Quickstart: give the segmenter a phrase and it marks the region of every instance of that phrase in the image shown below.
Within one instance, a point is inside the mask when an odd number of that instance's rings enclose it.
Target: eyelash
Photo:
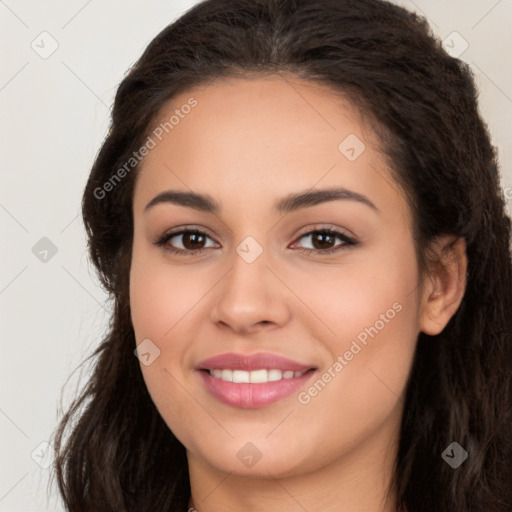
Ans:
[[[329,227],[321,227],[307,232],[298,237],[297,241],[307,236],[318,233],[322,233],[334,236],[340,238],[344,243],[340,247],[329,249],[317,249],[299,248],[298,251],[308,254],[315,253],[321,255],[327,255],[347,249],[347,246],[355,246],[360,243],[344,234]],[[208,248],[189,250],[177,249],[172,247],[164,247],[168,241],[177,236],[185,234],[199,234],[211,238],[205,232],[195,229],[190,229],[184,228],[178,231],[166,233],[153,244],[159,247],[163,247],[165,248],[163,249],[179,256],[184,256],[195,255],[205,252]]]

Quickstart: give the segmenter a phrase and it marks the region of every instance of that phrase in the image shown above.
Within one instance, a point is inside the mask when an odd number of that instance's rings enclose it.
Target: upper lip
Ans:
[[[197,369],[202,370],[225,369],[240,370],[244,370],[248,371],[260,369],[279,369],[285,371],[289,370],[294,371],[304,371],[316,368],[312,365],[302,364],[287,358],[270,353],[261,353],[248,355],[233,353],[226,353],[211,357],[201,362],[197,365]]]

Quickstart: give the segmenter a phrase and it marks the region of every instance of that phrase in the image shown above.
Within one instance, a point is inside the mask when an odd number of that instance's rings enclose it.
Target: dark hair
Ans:
[[[134,357],[135,339],[131,322],[128,285],[133,233],[132,202],[137,166],[100,199],[97,192],[145,141],[164,105],[177,94],[224,77],[248,77],[254,73],[293,76],[325,85],[355,104],[366,119],[373,119],[396,180],[406,193],[414,221],[413,233],[422,269],[430,242],[440,234],[453,234],[466,240],[468,263],[467,287],[462,303],[444,330],[437,337],[420,333],[407,387],[392,490],[398,498],[398,511],[462,511],[510,512],[512,508],[512,346],[511,342],[512,298],[510,224],[500,186],[495,152],[486,127],[479,114],[473,75],[468,65],[446,53],[424,18],[383,0],[206,0],[194,6],[153,40],[119,86],[113,107],[111,128],[97,156],[84,191],[82,206],[90,256],[113,303],[113,316],[107,335],[92,356],[96,358],[93,376],[60,422],[55,438],[57,479],[66,507],[70,512],[181,511],[187,509],[190,487],[185,449],[159,415],[143,380],[138,359]],[[453,470],[440,455],[455,440],[470,454],[461,466]]]

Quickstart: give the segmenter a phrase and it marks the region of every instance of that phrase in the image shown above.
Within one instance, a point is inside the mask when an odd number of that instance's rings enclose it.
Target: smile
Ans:
[[[195,367],[204,387],[210,396],[224,404],[239,408],[250,409],[265,407],[281,400],[299,391],[305,384],[317,371],[317,367],[313,364],[303,363],[272,353],[243,354],[238,353],[224,353],[204,360]]]

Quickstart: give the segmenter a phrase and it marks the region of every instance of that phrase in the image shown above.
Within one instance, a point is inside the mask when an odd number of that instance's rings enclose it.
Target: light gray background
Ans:
[[[87,260],[84,231],[79,212],[82,191],[95,156],[108,129],[110,109],[117,86],[152,38],[165,26],[197,2],[193,0],[120,1],[80,0],[60,1],[0,0],[0,37],[2,52],[0,71],[1,154],[0,222],[3,243],[0,269],[1,349],[0,368],[0,512],[62,511],[55,493],[46,498],[49,469],[40,466],[51,460],[51,448],[44,453],[38,446],[50,440],[62,404],[67,406],[77,387],[79,371],[72,375],[61,402],[61,390],[67,378],[100,341],[109,317],[104,295]],[[470,45],[459,57],[472,65],[480,92],[480,109],[489,126],[495,144],[498,148],[504,187],[512,200],[512,145],[509,138],[512,118],[512,73],[509,56],[512,49],[512,0],[401,0],[396,2],[427,17],[435,33],[457,52]],[[31,249],[45,236],[56,246],[57,253],[43,261]],[[58,47],[50,56],[45,55],[58,43]]]

